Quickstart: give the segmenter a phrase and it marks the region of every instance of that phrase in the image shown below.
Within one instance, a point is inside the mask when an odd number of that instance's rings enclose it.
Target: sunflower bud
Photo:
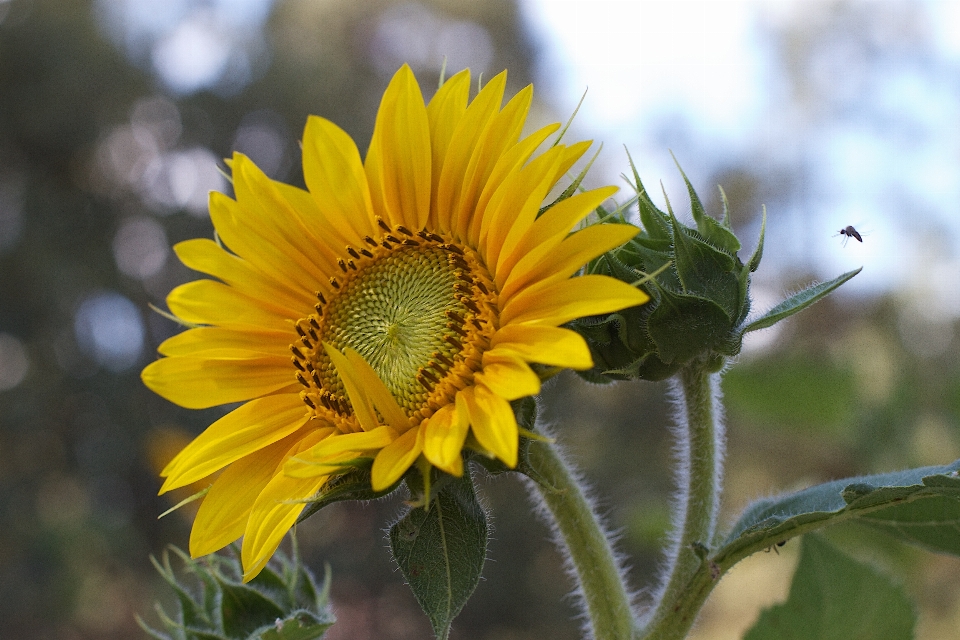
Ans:
[[[741,349],[746,317],[750,309],[749,276],[758,266],[762,252],[763,229],[755,252],[745,263],[737,256],[742,244],[732,231],[725,195],[723,217],[720,222],[707,215],[700,200],[686,176],[695,228],[691,228],[678,221],[668,201],[666,213],[655,206],[635,173],[638,206],[643,231],[627,244],[598,258],[591,266],[596,273],[607,274],[627,282],[638,283],[652,298],[647,304],[604,316],[596,316],[578,321],[576,328],[587,340],[594,355],[595,367],[585,375],[590,379],[639,379],[658,380],[667,378],[694,359],[703,359],[720,367],[724,356],[735,356]]]
[[[628,243],[597,258],[587,266],[589,272],[609,275],[642,288],[650,297],[650,302],[615,313],[579,319],[572,326],[588,341],[594,360],[594,368],[580,373],[588,380],[603,382],[619,379],[663,380],[694,361],[703,363],[712,371],[720,371],[726,358],[739,354],[745,333],[770,326],[815,303],[861,271],[856,269],[827,282],[811,284],[758,317],[748,321],[750,276],[761,260],[766,219],[765,210],[757,247],[744,264],[738,255],[742,244],[732,231],[727,200],[722,188],[723,215],[719,221],[707,215],[701,202],[685,174],[680,170],[688,189],[695,229],[678,222],[667,200],[667,213],[654,206],[634,169],[635,185],[642,231]]]

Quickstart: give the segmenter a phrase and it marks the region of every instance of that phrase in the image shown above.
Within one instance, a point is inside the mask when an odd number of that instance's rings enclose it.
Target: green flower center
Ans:
[[[346,247],[352,259],[340,261],[343,278],[331,278],[333,293],[329,300],[321,293],[317,311],[296,323],[302,339],[291,346],[298,379],[305,388],[300,397],[318,414],[342,428],[354,429],[353,411],[338,372],[323,347],[324,342],[343,353],[348,347],[358,352],[375,371],[407,415],[423,419],[454,398],[456,391],[472,382],[473,373],[480,369],[481,357],[496,326],[497,316],[492,280],[477,254],[440,236],[423,232],[415,236],[400,226],[396,235],[388,232],[379,242],[367,237],[369,247],[359,251]]]
[[[328,323],[325,340],[340,351],[348,347],[357,351],[373,368],[404,409],[416,408],[425,401],[426,389],[416,381],[416,374],[438,353],[453,359],[457,353],[455,347],[443,338],[456,335],[446,326],[449,320],[444,311],[451,310],[465,315],[466,309],[454,296],[455,274],[448,264],[445,251],[437,248],[422,250],[405,248],[395,252],[368,267],[349,282],[340,295],[331,301],[325,315]],[[327,381],[332,385],[338,383],[331,377]]]

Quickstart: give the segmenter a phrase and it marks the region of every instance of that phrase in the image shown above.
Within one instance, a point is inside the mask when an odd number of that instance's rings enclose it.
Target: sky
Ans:
[[[814,279],[826,280],[861,266],[863,270],[839,295],[854,300],[889,293],[896,295],[910,331],[923,324],[929,335],[948,336],[947,325],[960,316],[960,46],[960,1],[870,1],[520,0],[520,12],[536,48],[534,85],[557,119],[567,119],[587,92],[573,129],[576,136],[605,144],[589,179],[630,189],[619,175],[628,169],[627,147],[650,194],[664,208],[660,184],[681,218],[687,206],[686,190],[674,162],[674,155],[706,203],[730,169],[751,172],[758,184],[773,185],[738,229],[747,252],[757,243],[761,204],[768,208],[764,261],[751,286],[758,312],[776,304],[790,289]],[[263,34],[274,0],[96,0],[96,12],[105,34],[136,64],[152,72],[166,95],[142,99],[125,122],[104,139],[96,153],[106,173],[139,193],[154,214],[165,215],[179,208],[204,217],[207,191],[226,187],[211,150],[174,145],[180,124],[174,100],[207,90],[226,97],[237,95],[270,65]],[[454,69],[466,65],[486,74],[492,55],[490,34],[466,16],[442,15],[438,7],[409,2],[385,4],[366,52],[370,64],[388,76],[404,61],[421,71],[433,69],[445,57]],[[90,319],[132,317],[127,299],[101,292],[87,300],[75,319],[78,341],[91,347],[101,365],[118,369],[133,365],[143,346],[143,330],[124,332],[124,349],[112,349],[116,328]],[[124,224],[113,244],[119,270],[146,283],[171,258],[161,224],[143,215]],[[250,121],[237,133],[237,149],[276,150],[279,159],[286,148],[269,122]],[[0,355],[15,361],[17,345],[0,340]],[[850,224],[861,232],[863,243],[837,235]],[[15,386],[23,376],[10,376],[0,387]]]
[[[805,174],[812,193],[770,211],[766,261],[781,270],[811,271],[823,280],[863,264],[864,270],[847,289],[865,296],[910,287],[905,295],[932,315],[960,316],[960,261],[956,258],[960,226],[960,92],[954,79],[960,70],[960,2],[847,2],[859,17],[837,22],[814,46],[804,78],[829,98],[800,110],[786,98],[782,68],[770,43],[770,31],[792,31],[816,40],[816,20],[825,20],[835,2],[689,1],[523,0],[523,13],[544,51],[538,78],[558,112],[570,112],[589,88],[577,125],[615,150],[627,144],[650,190],[661,180],[675,205],[684,191],[666,144],[677,144],[678,160],[702,196],[713,188],[711,170],[733,160]],[[627,165],[621,154],[608,154],[606,179],[614,179]],[[864,242],[843,242],[837,232],[851,223],[864,232]],[[686,137],[663,135],[664,123],[679,125]],[[858,50],[857,38],[870,45]],[[807,20],[813,27],[794,26]]]

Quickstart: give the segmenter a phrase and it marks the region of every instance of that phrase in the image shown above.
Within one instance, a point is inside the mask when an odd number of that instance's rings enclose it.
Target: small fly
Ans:
[[[844,236],[842,243],[845,247],[850,238],[854,238],[858,241],[862,243],[863,242],[861,234],[851,225],[839,230],[838,235]]]

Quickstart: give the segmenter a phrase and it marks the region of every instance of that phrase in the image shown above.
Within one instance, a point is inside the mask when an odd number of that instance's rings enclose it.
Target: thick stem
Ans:
[[[592,631],[594,640],[625,640],[635,636],[636,627],[630,603],[630,598],[608,537],[576,477],[567,466],[552,444],[544,442],[533,442],[530,447],[528,461],[532,470],[531,477],[553,519],[557,531],[565,546],[583,597]]]
[[[717,400],[719,375],[710,373],[705,363],[694,363],[681,370],[677,377],[678,408],[677,425],[680,459],[678,515],[675,534],[662,589],[655,609],[649,620],[643,637],[652,640],[678,640],[686,637],[696,618],[699,607],[692,611],[684,604],[693,595],[690,591],[691,582],[703,565],[713,542],[718,515],[724,444],[722,421]]]

